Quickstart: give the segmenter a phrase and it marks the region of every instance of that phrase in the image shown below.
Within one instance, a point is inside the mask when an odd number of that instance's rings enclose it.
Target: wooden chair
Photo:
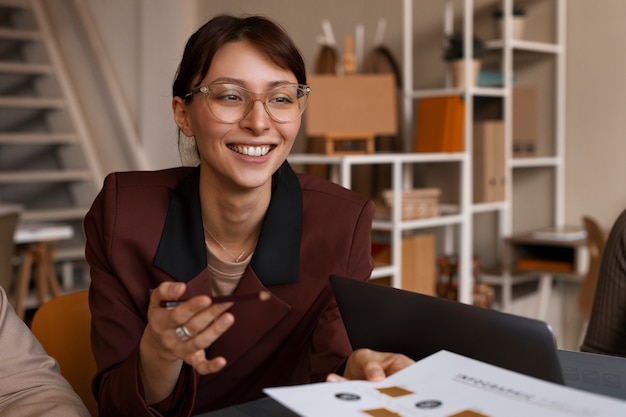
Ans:
[[[605,232],[600,226],[596,220],[589,216],[583,216],[583,221],[585,229],[587,233],[587,237],[589,253],[589,268],[581,286],[578,300],[578,304],[584,323],[588,322],[591,312],[596,286],[601,259],[607,237]]]
[[[31,330],[43,346],[48,354],[58,361],[62,375],[67,379],[86,405],[92,416],[98,416],[97,404],[92,394],[91,389],[92,380],[96,372],[96,363],[91,350],[90,337],[91,316],[88,303],[88,289],[59,296],[45,303],[36,311],[31,324]]]

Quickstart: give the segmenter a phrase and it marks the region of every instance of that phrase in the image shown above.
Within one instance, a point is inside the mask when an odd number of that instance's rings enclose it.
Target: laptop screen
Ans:
[[[338,276],[330,276],[331,284],[353,349],[368,348],[380,351],[402,353],[417,361],[443,349],[487,363],[548,381],[563,384],[563,378],[558,359],[553,335],[548,325],[541,321],[482,308],[444,299]]]

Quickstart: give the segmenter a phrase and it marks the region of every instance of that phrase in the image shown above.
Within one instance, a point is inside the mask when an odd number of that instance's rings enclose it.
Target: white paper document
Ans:
[[[626,402],[616,399],[570,388],[506,370],[446,351],[440,351],[412,365],[380,382],[352,381],[314,384],[266,389],[267,394],[303,417],[335,416],[348,417],[407,417],[411,416],[428,417],[605,417],[626,416]]]

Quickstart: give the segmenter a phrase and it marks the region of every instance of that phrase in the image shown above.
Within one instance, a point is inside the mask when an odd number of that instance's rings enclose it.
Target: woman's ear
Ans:
[[[174,120],[176,124],[180,130],[185,136],[190,137],[194,136],[193,130],[189,121],[189,115],[185,103],[183,99],[179,97],[174,97],[172,101],[172,107],[174,115]]]

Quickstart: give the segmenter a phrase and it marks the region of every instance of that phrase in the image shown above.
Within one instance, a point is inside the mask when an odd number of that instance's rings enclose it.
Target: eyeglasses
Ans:
[[[272,120],[279,123],[287,123],[293,121],[299,117],[305,109],[310,91],[310,86],[298,84],[284,84],[260,94],[252,92],[240,86],[232,84],[219,83],[195,88],[185,95],[184,99],[188,99],[197,93],[203,93],[211,113],[219,120],[225,123],[237,123],[246,117],[252,109],[254,102],[261,101],[266,111]]]

